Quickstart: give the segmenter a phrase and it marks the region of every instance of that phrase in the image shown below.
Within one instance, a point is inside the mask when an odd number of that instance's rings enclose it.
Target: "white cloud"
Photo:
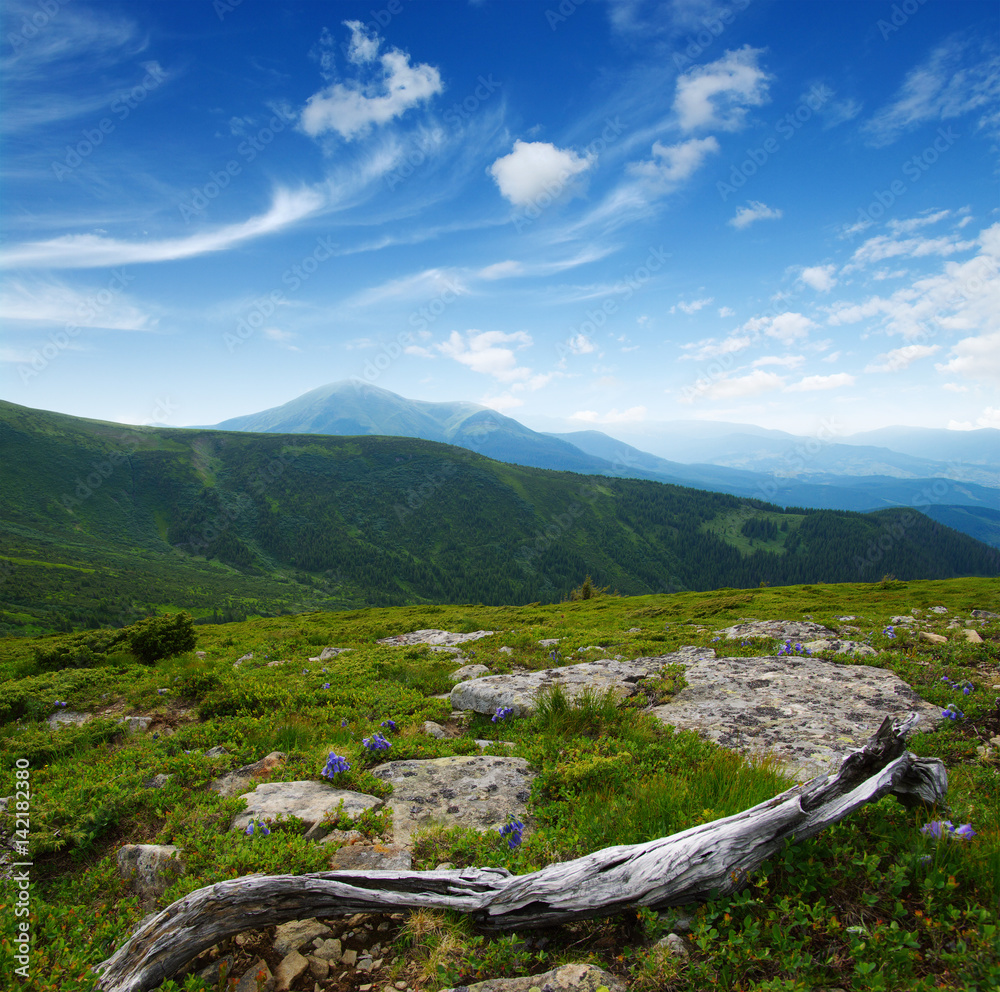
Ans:
[[[583,421],[588,423],[607,424],[633,423],[644,421],[648,412],[646,406],[637,406],[621,411],[614,408],[601,415],[591,410],[578,411],[570,415],[570,419]]]
[[[834,276],[835,266],[831,264],[820,266],[816,266],[804,268],[799,277],[802,282],[819,292],[828,292],[837,284],[837,280]]]
[[[800,313],[794,312],[786,312],[770,320],[769,326],[765,328],[765,334],[781,341],[786,344],[807,336],[810,330],[817,326],[812,320]]]
[[[876,360],[865,368],[864,372],[893,372],[905,370],[916,361],[934,354],[940,350],[941,345],[926,345],[914,344],[901,347],[880,355]]]
[[[512,260],[506,260],[485,267],[479,270],[478,275],[482,278],[488,280],[493,280],[510,277],[523,274],[524,270],[522,263]]]
[[[72,287],[60,281],[22,278],[10,279],[0,290],[0,318],[13,322],[24,322],[30,325],[73,325],[118,330],[142,331],[152,329],[157,321],[131,302],[124,292],[124,283],[120,277],[108,284],[98,286]]]
[[[962,339],[951,348],[949,362],[936,365],[937,370],[945,374],[962,376],[973,380],[994,383],[1000,385],[1000,330]]]
[[[933,238],[918,237],[902,239],[898,239],[885,235],[879,235],[867,240],[853,253],[850,263],[843,268],[846,273],[889,258],[901,256],[911,258],[924,257],[932,255],[944,256],[968,250],[977,244],[974,240],[960,241],[956,235],[951,234]]]
[[[948,217],[952,213],[947,208],[904,220],[889,219],[887,226],[893,235],[908,234],[922,227],[934,224]]]
[[[279,189],[274,195],[272,205],[267,212],[242,222],[185,237],[146,242],[130,242],[95,234],[81,235],[67,235],[46,241],[25,243],[0,250],[0,267],[90,268],[175,260],[227,249],[243,242],[278,231],[321,209],[326,201],[318,191],[303,188],[297,191]]]
[[[703,339],[702,341],[681,345],[682,350],[690,351],[694,353],[681,356],[682,360],[692,360],[699,361],[718,356],[737,353],[749,347],[753,342],[753,338],[748,335],[735,333],[719,341],[714,338]]]
[[[533,339],[524,331],[510,333],[469,329],[464,335],[453,330],[448,340],[435,346],[440,352],[479,373],[491,376],[502,382],[526,381],[532,377],[530,368],[518,366],[515,351],[532,345]]]
[[[588,170],[596,159],[592,155],[582,156],[569,149],[560,149],[551,143],[516,141],[512,152],[496,160],[488,170],[494,179],[502,195],[516,206],[526,206],[535,202],[544,194],[554,197],[560,196],[575,177]]]
[[[480,399],[480,403],[501,413],[524,405],[524,400],[513,396],[509,392],[491,396],[485,396]]]
[[[981,53],[973,50],[973,43],[950,38],[933,50],[926,61],[909,72],[894,99],[863,125],[862,130],[871,145],[881,147],[891,144],[903,134],[928,121],[943,121],[959,117],[976,110],[986,111],[979,125],[990,127],[994,122],[990,120],[989,108],[1000,100],[1000,61],[994,52],[984,45],[982,51],[986,56],[975,62]]]
[[[268,339],[275,342],[285,348],[292,351],[300,351],[299,348],[291,343],[297,336],[295,333],[272,327],[263,329],[263,335]]]
[[[727,306],[723,306],[718,309],[718,314],[720,318],[726,318],[731,317],[735,315],[735,310]]]
[[[682,301],[678,302],[675,306],[671,306],[669,313],[673,314],[678,310],[691,315],[702,309],[709,304],[713,302],[713,298],[702,298],[686,302]]]
[[[726,52],[723,57],[709,64],[696,67],[678,78],[674,104],[681,128],[686,131],[711,127],[732,131],[744,126],[747,108],[763,105],[768,99],[768,83],[771,77],[756,64],[764,50],[745,45],[739,50]]]
[[[653,159],[630,163],[627,173],[644,181],[654,193],[659,194],[671,191],[696,172],[701,166],[707,155],[717,153],[720,149],[717,139],[711,136],[701,139],[694,138],[674,145],[665,146],[658,141],[653,144],[652,149]]]
[[[755,360],[750,364],[755,368],[767,365],[775,365],[793,369],[800,367],[805,361],[805,357],[801,355],[790,355],[786,356],[766,356]]]
[[[982,427],[1000,429],[1000,407],[987,407],[977,419],[977,426]]]
[[[787,386],[785,392],[795,392],[818,391],[844,387],[854,385],[855,377],[847,373],[836,373],[827,376],[817,375],[808,376],[796,383]]]
[[[390,280],[360,291],[344,300],[343,305],[349,307],[368,307],[388,301],[413,300],[431,301],[434,297],[448,303],[469,292],[459,273],[451,269],[431,268],[420,272]]]
[[[726,223],[741,230],[758,220],[765,219],[777,219],[781,217],[783,212],[779,209],[769,207],[760,201],[749,201],[747,205],[738,208],[736,215]]]
[[[695,386],[685,391],[679,398],[680,402],[689,403],[701,398],[712,400],[745,398],[779,390],[784,386],[784,379],[775,373],[756,369],[749,374],[742,376],[722,376],[717,378],[699,380]]]
[[[348,53],[348,59],[371,77],[366,81],[356,79],[333,84],[309,97],[300,117],[301,128],[313,138],[333,130],[349,141],[367,133],[372,125],[383,125],[442,91],[443,87],[438,69],[424,63],[412,65],[408,54],[393,48],[381,56],[376,55],[382,40],[375,34],[368,34],[360,21],[343,22],[352,32]]]

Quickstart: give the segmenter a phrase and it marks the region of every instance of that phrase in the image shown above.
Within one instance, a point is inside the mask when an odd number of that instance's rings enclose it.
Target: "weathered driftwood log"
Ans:
[[[891,793],[908,805],[942,803],[947,791],[947,776],[941,761],[916,757],[905,751],[905,736],[917,719],[915,714],[897,726],[888,717],[866,746],[845,758],[836,774],[818,776],[744,812],[643,844],[612,847],[523,876],[492,868],[430,871],[336,871],[295,876],[249,876],[204,887],[175,902],[139,928],[115,954],[95,969],[103,974],[98,987],[109,992],[146,992],[170,977],[203,950],[239,932],[302,918],[419,908],[453,909],[470,914],[485,928],[510,929],[557,924],[565,921],[612,914],[628,907],[667,908],[739,890],[751,873],[788,841],[812,837],[861,806]]]

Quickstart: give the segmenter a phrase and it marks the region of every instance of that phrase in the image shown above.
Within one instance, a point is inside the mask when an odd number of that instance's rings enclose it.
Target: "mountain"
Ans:
[[[878,445],[920,458],[936,460],[954,465],[960,472],[965,466],[987,466],[993,471],[994,485],[1000,485],[1000,429],[984,428],[972,430],[952,430],[894,426],[848,436],[842,439],[845,444]]]
[[[551,434],[537,432],[486,407],[467,402],[430,402],[411,400],[356,379],[320,387],[279,407],[222,422],[216,429],[245,431],[414,437],[456,445],[511,464],[610,476],[646,479],[770,501],[786,506],[865,511],[887,507],[945,505],[1000,509],[1000,480],[988,465],[967,464],[964,473],[957,471],[955,461],[945,464],[877,447],[825,442],[745,425],[698,421],[652,424],[644,437],[689,457],[701,453],[695,464],[669,460],[594,430]],[[953,517],[960,530],[971,526],[973,536],[996,540],[994,529],[981,527],[968,513]]]
[[[62,627],[129,622],[155,609],[190,609],[202,620],[354,606],[437,602],[523,603],[560,600],[589,573],[597,584],[632,593],[879,579],[888,572],[900,579],[999,574],[999,552],[909,510],[888,510],[866,515],[832,511],[786,511],[768,503],[648,481],[551,471],[505,464],[456,446],[409,438],[248,433],[216,430],[130,427],[32,410],[0,401],[0,452],[5,470],[0,502],[0,631],[35,633]]]

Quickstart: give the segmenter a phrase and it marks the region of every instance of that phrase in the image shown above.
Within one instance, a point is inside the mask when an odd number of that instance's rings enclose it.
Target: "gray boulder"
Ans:
[[[728,640],[738,640],[748,638],[767,638],[800,642],[809,639],[836,638],[838,633],[818,623],[808,621],[751,621],[743,622],[716,632],[725,635]]]
[[[181,848],[173,845],[131,844],[121,847],[116,855],[119,874],[123,880],[130,881],[141,902],[147,905],[155,901],[184,870],[184,863],[180,858]]]
[[[300,818],[306,825],[306,838],[319,840],[333,829],[322,824],[325,815],[336,812],[339,802],[343,801],[343,813],[355,818],[368,809],[381,809],[384,801],[372,796],[347,790],[334,789],[324,783],[310,780],[301,781],[261,783],[254,791],[240,796],[248,801],[246,810],[233,819],[230,830],[245,830],[251,820],[258,820],[273,824],[279,816]]]
[[[610,992],[627,992],[626,987],[609,973],[594,965],[586,964],[568,964],[539,975],[505,979],[494,979],[455,989],[446,989],[441,992],[529,992],[534,988],[545,990],[549,992],[594,992],[603,987]]]
[[[521,758],[478,755],[445,757],[434,759],[393,761],[375,767],[371,774],[393,784],[394,792],[387,802],[393,813],[393,832],[395,844],[408,845],[416,831],[437,825],[464,827],[480,831],[496,830],[505,825],[510,813],[524,822],[533,775],[526,760]]]

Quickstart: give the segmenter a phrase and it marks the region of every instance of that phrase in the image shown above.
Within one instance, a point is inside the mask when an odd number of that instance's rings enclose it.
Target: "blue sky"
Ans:
[[[0,245],[0,381],[4,398],[27,406],[132,423],[208,424],[280,404],[327,382],[357,378],[413,398],[480,401],[529,424],[630,431],[657,420],[734,420],[827,437],[894,424],[959,428],[1000,427],[1000,212],[996,187],[1000,116],[1000,16],[994,1],[829,2],[577,0],[543,2],[372,0],[363,4],[269,0],[94,3],[83,0],[7,0],[1,26],[3,230]]]

